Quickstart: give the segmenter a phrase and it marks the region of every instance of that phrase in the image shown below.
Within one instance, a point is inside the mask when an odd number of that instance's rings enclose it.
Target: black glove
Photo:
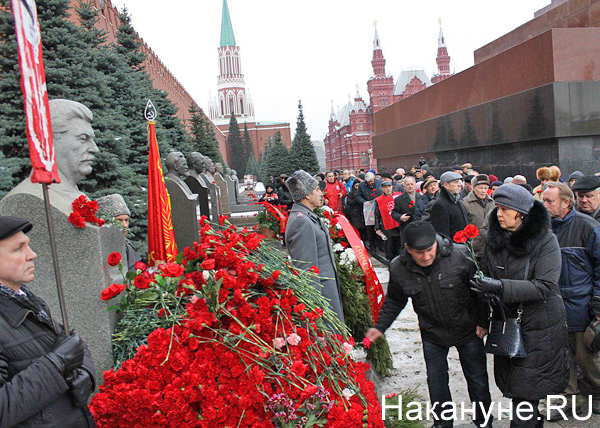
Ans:
[[[89,398],[94,388],[92,378],[89,372],[82,368],[78,368],[74,372],[70,372],[65,379],[70,388],[69,390],[71,401],[74,407],[79,408],[86,406]]]
[[[45,356],[59,369],[63,376],[82,366],[84,355],[84,351],[82,342],[78,334],[74,334],[69,336],[59,336],[55,343],[54,349]]]
[[[503,285],[501,281],[493,278],[487,277],[481,278],[476,278],[470,281],[472,290],[480,293],[501,296],[503,291]]]

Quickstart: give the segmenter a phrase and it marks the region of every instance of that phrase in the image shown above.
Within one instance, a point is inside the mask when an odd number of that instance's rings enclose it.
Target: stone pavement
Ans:
[[[423,359],[421,339],[419,333],[417,317],[410,301],[408,305],[386,333],[387,338],[393,355],[395,372],[390,376],[384,379],[381,388],[382,394],[398,393],[408,390],[415,390],[423,403],[429,400],[424,359]],[[470,402],[465,381],[456,349],[452,348],[449,354],[450,387],[454,403],[464,403],[470,407]],[[545,422],[545,426],[551,428],[596,428],[600,427],[600,415],[594,415],[587,421]],[[492,398],[496,410],[499,402],[505,409],[508,404],[509,400],[503,397],[495,384],[493,374],[493,358],[488,355],[488,371]],[[386,291],[389,276],[387,267],[372,258],[377,275]],[[493,426],[497,428],[508,428],[510,424],[508,420],[495,420]],[[455,425],[465,425],[474,426],[471,421],[456,421]],[[432,421],[427,421],[424,426],[430,426]]]

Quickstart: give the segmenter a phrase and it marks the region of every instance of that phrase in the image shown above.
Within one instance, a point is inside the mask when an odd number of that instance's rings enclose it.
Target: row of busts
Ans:
[[[202,180],[200,176],[202,174],[206,175],[213,183],[215,174],[222,176],[225,174],[231,178],[237,184],[239,181],[235,170],[228,168],[224,169],[222,163],[213,163],[212,159],[197,152],[191,152],[186,158],[183,153],[174,151],[167,155],[165,163],[167,170],[167,177],[183,179],[188,176],[191,175]]]

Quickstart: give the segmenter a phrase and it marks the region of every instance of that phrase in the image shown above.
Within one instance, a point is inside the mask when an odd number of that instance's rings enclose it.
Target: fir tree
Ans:
[[[241,177],[244,175],[247,160],[244,157],[244,148],[237,121],[234,114],[232,114],[230,119],[229,128],[229,132],[227,138],[227,143],[228,157],[230,168],[235,169]]]
[[[206,156],[210,157],[215,162],[222,162],[222,158],[214,132],[210,123],[204,114],[203,111],[194,104],[192,104],[189,109],[190,117],[190,133],[192,140],[192,147],[193,151],[197,151]]]
[[[252,141],[249,133],[248,128],[246,123],[244,123],[243,143],[244,147],[244,159],[248,159],[249,162],[251,158],[255,160],[255,155]]]
[[[300,100],[299,102],[299,113],[297,121],[296,133],[292,142],[292,155],[290,156],[292,164],[292,171],[302,169],[312,175],[319,173],[319,165],[315,150],[311,140],[311,136],[308,134],[303,114],[303,108]]]
[[[266,153],[266,173],[267,181],[270,181],[271,175],[275,179],[282,174],[289,174],[294,171],[290,167],[290,155],[286,146],[282,141],[282,137],[280,131],[277,131],[273,138],[273,141],[268,149]]]

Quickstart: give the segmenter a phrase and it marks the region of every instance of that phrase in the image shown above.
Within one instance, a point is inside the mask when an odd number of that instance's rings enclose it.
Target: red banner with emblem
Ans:
[[[334,215],[340,225],[349,243],[352,248],[359,263],[365,275],[366,282],[365,291],[369,299],[373,321],[374,325],[376,322],[383,303],[384,297],[384,292],[381,284],[377,277],[366,249],[359,235],[355,229],[344,215],[336,212]]]
[[[148,122],[149,144],[148,194],[148,264],[152,266],[158,261],[173,262],[177,255],[177,248],[172,221],[170,197],[166,189],[155,131],[155,123],[151,121]]]
[[[14,15],[19,64],[21,73],[21,87],[24,97],[24,105],[26,120],[26,129],[33,172],[31,178],[32,182],[49,184],[61,182],[58,174],[52,137],[52,132],[44,66],[42,54],[41,32],[37,17],[36,5],[34,0],[12,0],[12,11]]]

